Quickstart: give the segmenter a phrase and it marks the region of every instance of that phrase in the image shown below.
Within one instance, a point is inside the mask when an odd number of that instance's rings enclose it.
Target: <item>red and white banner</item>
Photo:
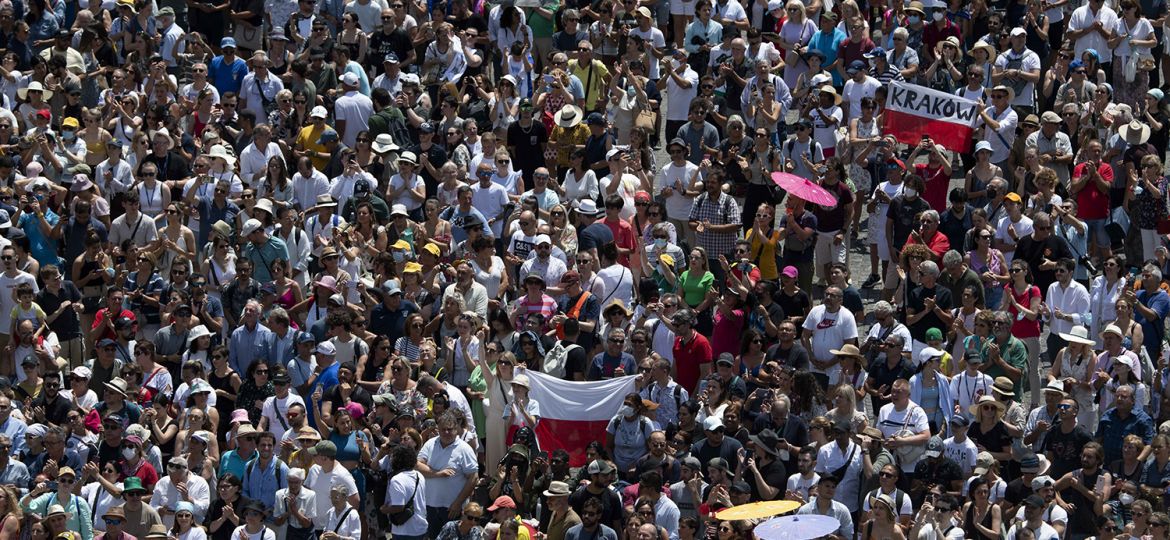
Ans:
[[[530,398],[539,402],[541,417],[535,433],[541,450],[551,452],[557,449],[564,449],[570,453],[570,465],[577,467],[585,465],[585,447],[592,441],[606,441],[606,425],[616,415],[628,393],[635,392],[635,375],[601,381],[580,382],[568,381],[533,371],[524,371],[531,383]]]
[[[915,146],[926,136],[952,151],[965,152],[971,149],[976,122],[979,118],[977,102],[951,94],[904,82],[890,81],[886,103],[884,133],[893,135],[902,143]]]

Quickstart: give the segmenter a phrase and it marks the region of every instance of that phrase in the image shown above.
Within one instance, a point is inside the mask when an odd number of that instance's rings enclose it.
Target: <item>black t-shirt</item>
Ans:
[[[773,296],[773,302],[780,305],[787,317],[806,317],[811,308],[811,301],[809,296],[805,291],[800,290],[794,295],[789,295],[781,289],[776,292]]]
[[[43,407],[46,420],[52,424],[62,426],[66,425],[68,412],[73,408],[72,402],[59,391],[57,395],[53,400],[47,402],[43,390],[41,395],[32,401],[32,407]]]
[[[55,295],[49,292],[47,288],[40,290],[34,299],[46,314],[51,314],[57,311],[63,302],[68,301],[76,303],[80,302],[81,296],[80,292],[72,281],[62,281],[60,293]],[[60,341],[66,341],[77,337],[81,337],[80,322],[78,313],[70,308],[62,312],[48,327],[55,333]]]
[[[923,480],[925,484],[938,484],[946,491],[950,491],[953,483],[964,479],[961,467],[953,460],[942,455],[937,460],[925,459],[920,460],[915,467],[914,477]],[[925,491],[921,493],[912,493],[911,496],[915,509],[922,504]]]
[[[765,499],[760,492],[755,475],[745,471],[744,475],[744,479],[751,488],[752,501],[758,501],[782,499],[784,494],[784,490],[782,486],[786,486],[788,474],[783,462],[775,458],[772,462],[766,465],[760,465],[757,460],[757,467],[761,476],[767,485],[779,488],[776,496],[770,499]]]
[[[791,367],[797,370],[806,371],[809,369],[810,356],[807,350],[802,346],[800,342],[794,342],[791,348],[784,350],[778,342],[769,348],[766,353],[766,361],[776,360],[782,365]]]
[[[374,66],[376,73],[382,73],[383,59],[389,53],[393,52],[401,61],[405,60],[412,47],[412,43],[408,33],[399,27],[387,34],[380,30],[370,35],[369,47],[373,61],[368,63]]]
[[[421,159],[425,156],[426,158],[437,171],[441,167],[448,161],[448,155],[445,149],[438,144],[432,144],[428,149],[423,150],[421,145],[415,145],[412,151]],[[434,197],[437,192],[438,181],[420,162],[419,173],[423,178],[426,190],[426,194],[427,198]]]
[[[919,213],[930,209],[930,205],[920,196],[910,202],[900,195],[891,200],[886,217],[893,220],[892,237],[887,239],[899,251],[904,247],[910,234],[915,228],[918,223],[917,217]]]
[[[722,154],[722,158],[725,164],[724,168],[729,180],[733,183],[748,183],[748,178],[746,173],[734,158],[737,156],[744,155],[748,158],[749,163],[754,163],[758,157],[756,152],[752,150],[753,142],[750,138],[744,137],[740,142],[736,143],[727,138],[722,140],[718,148]],[[774,150],[770,150],[767,159],[771,159]]]
[[[1042,295],[1047,295],[1048,286],[1056,280],[1055,269],[1040,270],[1039,266],[1045,259],[1055,261],[1064,258],[1072,258],[1071,252],[1066,241],[1054,235],[1050,235],[1043,240],[1038,241],[1033,239],[1032,234],[1018,240],[1014,254],[1014,258],[1026,261],[1031,267],[1034,284],[1039,287]]]
[[[590,492],[586,486],[582,486],[569,496],[569,504],[578,514],[582,513],[585,501],[592,499],[598,499],[602,504],[602,510],[599,522],[611,526],[618,523],[622,517],[623,507],[620,496],[611,489],[604,489],[601,494],[595,494]]]
[[[953,300],[949,289],[936,284],[934,288],[928,289],[924,286],[915,287],[909,295],[908,308],[912,309],[917,313],[923,312],[925,308],[924,300],[931,297],[935,299],[936,307],[948,312],[953,306]],[[945,332],[948,328],[933,310],[927,313],[909,328],[912,338],[921,342],[926,342],[925,335],[930,328],[937,328]]]
[[[1003,452],[1005,447],[1011,446],[1011,438],[1006,429],[1005,424],[1001,421],[995,424],[992,429],[986,432],[981,431],[978,423],[972,424],[968,431],[968,436],[977,446],[981,446],[992,452]]]
[[[544,154],[541,146],[548,142],[548,135],[543,124],[534,119],[527,130],[521,126],[519,121],[513,122],[509,127],[507,133],[507,146],[512,150],[513,170],[520,170],[524,172],[525,178],[530,178],[532,173],[536,168],[545,166]]]
[[[1093,439],[1085,427],[1078,425],[1069,433],[1063,433],[1059,426],[1055,426],[1047,432],[1044,438],[1041,450],[1051,455],[1051,464],[1048,475],[1054,478],[1060,478],[1065,474],[1080,467],[1080,453],[1084,445]]]
[[[576,380],[574,375],[580,372],[583,381],[588,367],[586,362],[587,356],[586,350],[582,346],[577,346],[567,352],[565,366],[565,376],[566,380]],[[564,341],[564,346],[568,348],[571,342]]]

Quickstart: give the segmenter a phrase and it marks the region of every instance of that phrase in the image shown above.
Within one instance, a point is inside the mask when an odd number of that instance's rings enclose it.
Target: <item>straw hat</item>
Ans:
[[[1006,407],[994,397],[989,395],[982,395],[976,403],[969,406],[968,411],[976,418],[978,418],[979,412],[982,407],[988,405],[995,406],[997,417],[1001,417],[1006,411]]]

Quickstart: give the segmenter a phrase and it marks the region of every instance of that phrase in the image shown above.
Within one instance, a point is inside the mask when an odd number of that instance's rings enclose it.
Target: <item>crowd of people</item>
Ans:
[[[581,540],[749,540],[759,520],[722,520],[718,511],[752,502],[794,500],[795,513],[831,516],[839,526],[828,539],[1170,539],[1170,345],[1170,189],[1164,161],[1170,134],[1170,21],[1165,0],[594,0],[108,0],[0,0],[0,540]],[[632,384],[599,440],[546,444],[536,376],[590,384],[626,376]],[[887,130],[886,98],[893,82],[924,86],[977,102],[974,141],[948,149],[931,134],[898,139]],[[777,186],[777,171],[812,181],[834,204]]]

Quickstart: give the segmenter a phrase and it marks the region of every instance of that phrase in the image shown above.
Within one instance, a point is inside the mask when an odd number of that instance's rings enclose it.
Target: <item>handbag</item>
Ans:
[[[1127,232],[1130,224],[1128,215],[1123,207],[1119,206],[1111,211],[1108,217],[1108,222],[1105,227],[1105,231],[1109,238],[1113,249],[1118,249],[1124,246]]]
[[[656,113],[650,110],[644,109],[639,111],[638,115],[635,119],[635,127],[642,128],[653,132],[657,117]]]
[[[245,22],[237,21],[234,26],[233,35],[237,43],[238,48],[252,50],[261,50],[262,34],[257,27]]]

